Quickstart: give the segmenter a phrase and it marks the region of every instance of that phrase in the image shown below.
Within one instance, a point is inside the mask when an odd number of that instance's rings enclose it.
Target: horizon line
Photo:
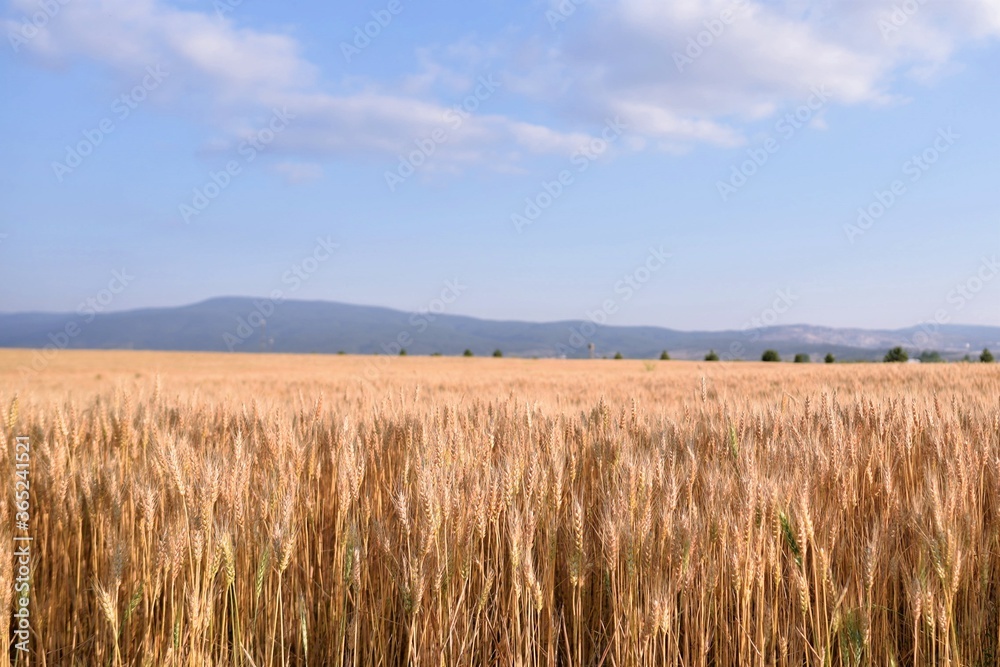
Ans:
[[[435,317],[451,317],[477,320],[486,322],[549,325],[554,324],[591,322],[594,326],[612,329],[645,328],[687,333],[721,333],[786,329],[801,327],[817,329],[866,331],[875,332],[898,332],[930,326],[938,328],[971,328],[1000,329],[1000,324],[942,323],[927,320],[900,327],[869,327],[854,325],[830,325],[799,322],[758,327],[737,327],[718,329],[686,329],[654,324],[600,324],[585,317],[574,319],[535,320],[528,319],[488,317],[458,313],[434,313]],[[378,309],[404,314],[414,314],[422,312],[417,310],[407,310],[390,306],[324,299],[281,298],[276,300],[266,296],[240,295],[219,295],[176,305],[142,306],[120,309],[110,309],[94,314],[98,316],[117,315],[149,310],[165,310],[182,309],[223,300],[273,301],[279,303],[322,304]],[[35,310],[0,311],[0,316],[78,316],[79,311]]]

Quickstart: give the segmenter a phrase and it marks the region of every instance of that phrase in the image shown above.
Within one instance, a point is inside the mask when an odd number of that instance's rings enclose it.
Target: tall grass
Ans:
[[[515,394],[427,400],[415,392],[387,391],[332,403],[302,393],[276,408],[248,395],[229,401],[163,395],[158,384],[66,401],[8,394],[0,475],[13,480],[14,437],[27,434],[32,441],[33,664],[42,665],[674,665],[996,665],[1000,638],[1000,406],[995,376],[961,386],[961,369],[950,369],[956,397],[896,389],[885,376],[845,398],[795,381],[769,399],[729,400],[701,381],[686,388],[687,398],[666,405],[629,399],[627,384],[608,388],[608,397],[581,411],[526,404]],[[10,621],[12,485],[0,504],[0,611]]]

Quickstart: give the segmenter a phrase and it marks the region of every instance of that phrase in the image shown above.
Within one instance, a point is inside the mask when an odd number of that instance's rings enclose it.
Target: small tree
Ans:
[[[797,353],[794,358],[794,363],[810,363],[811,359],[809,354],[801,353]]]
[[[713,350],[711,350],[705,355],[704,360],[707,361],[718,361],[719,359],[718,354]]]
[[[824,359],[824,363],[831,364],[835,362],[835,358],[833,354],[831,353],[827,353]]]
[[[941,356],[939,352],[935,351],[925,351],[920,352],[919,358],[922,363],[941,363],[945,360]]]
[[[464,358],[465,357],[471,357],[473,356],[473,352],[469,349],[465,349],[463,353]]]
[[[979,358],[982,363],[994,363],[994,356],[988,348],[984,348],[983,352],[981,353]]]
[[[659,357],[661,361],[665,361],[670,360],[670,356],[668,352],[665,350],[663,352],[662,350],[660,357]]]
[[[615,361],[616,360],[620,360],[623,359],[623,355],[619,352],[616,352],[614,356]]]
[[[907,352],[902,347],[898,346],[888,351],[884,358],[884,362],[889,363],[900,363],[907,362],[909,358]]]
[[[502,351],[499,349],[495,349],[492,356],[496,358],[501,358],[503,355]]]
[[[767,362],[780,362],[780,356],[777,351],[773,350],[766,350],[762,356],[762,361]]]
[[[407,351],[405,348],[401,348],[399,352],[399,356],[407,356]]]

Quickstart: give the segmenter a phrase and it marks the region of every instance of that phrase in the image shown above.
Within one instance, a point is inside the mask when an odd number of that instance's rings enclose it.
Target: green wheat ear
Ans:
[[[263,552],[255,576],[255,604],[258,604],[262,591],[264,576],[270,561],[270,549],[266,548]]]
[[[142,598],[143,592],[143,584],[140,582],[139,588],[130,600],[123,616],[123,624],[128,621],[134,612]]]
[[[802,561],[801,552],[793,531],[792,531],[788,517],[783,511],[779,515],[782,531],[786,541],[796,561],[800,568],[802,567]]]
[[[842,651],[848,657],[850,665],[860,665],[864,646],[864,635],[858,610],[853,609],[843,616],[843,627],[840,634],[840,638]]]
[[[734,461],[738,459],[739,451],[739,446],[735,427],[731,425],[729,431],[729,449]]]

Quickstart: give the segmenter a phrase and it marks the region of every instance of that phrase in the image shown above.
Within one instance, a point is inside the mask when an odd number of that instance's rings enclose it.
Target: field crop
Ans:
[[[37,373],[20,373],[32,352],[0,350],[0,398],[7,455],[0,463],[8,493],[0,496],[0,609],[9,643],[13,636],[15,437],[27,436],[31,444],[31,664],[40,665],[851,665],[996,665],[1000,657],[1000,372],[988,364],[854,365],[348,357],[61,351]]]

